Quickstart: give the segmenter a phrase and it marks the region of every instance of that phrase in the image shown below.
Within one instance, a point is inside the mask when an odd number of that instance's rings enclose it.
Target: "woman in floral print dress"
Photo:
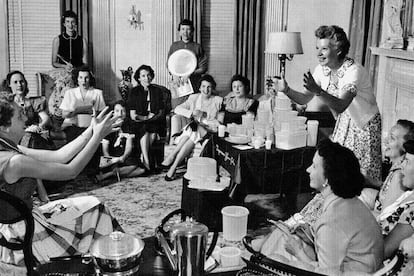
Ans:
[[[384,257],[388,258],[392,256],[399,247],[402,240],[408,238],[414,234],[414,195],[413,191],[414,187],[414,140],[409,140],[404,144],[404,148],[406,151],[406,163],[402,171],[402,185],[407,191],[400,196],[394,203],[383,209],[377,219],[382,229],[385,238],[384,240],[385,252]]]
[[[277,81],[277,90],[283,92],[293,101],[302,105],[306,104],[316,96],[329,107],[336,120],[336,124],[331,139],[352,150],[360,162],[361,170],[365,177],[374,182],[380,180],[382,159],[381,154],[381,118],[370,81],[369,75],[363,67],[347,56],[350,44],[343,29],[337,26],[321,26],[315,31],[317,55],[319,64],[315,69],[313,74],[309,71],[304,74],[304,93],[291,89],[284,78]],[[314,221],[318,216],[322,198],[317,194],[301,212],[305,216],[310,215]]]
[[[368,74],[362,66],[347,56],[350,44],[343,29],[337,26],[322,26],[315,30],[317,55],[319,64],[312,73],[308,71],[304,76],[304,92],[296,91],[290,88],[284,79],[278,81],[278,90],[283,92],[291,99],[300,104],[306,104],[315,96],[328,106],[336,119],[336,125],[331,139],[353,150],[359,160],[363,174],[375,180],[379,180],[381,175],[381,119],[378,108]]]

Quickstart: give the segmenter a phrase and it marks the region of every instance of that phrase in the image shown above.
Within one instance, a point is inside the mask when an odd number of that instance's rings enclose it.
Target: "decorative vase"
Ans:
[[[121,96],[124,101],[127,101],[128,94],[130,89],[132,88],[132,84],[131,80],[132,78],[133,70],[131,66],[129,66],[127,70],[121,70],[122,75],[122,79],[119,84],[118,87],[119,91]]]

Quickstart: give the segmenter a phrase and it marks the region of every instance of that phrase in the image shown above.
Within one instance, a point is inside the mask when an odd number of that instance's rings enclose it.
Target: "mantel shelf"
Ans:
[[[388,49],[376,47],[370,47],[372,54],[380,56],[384,56],[401,59],[414,61],[414,51],[410,51],[397,49]]]

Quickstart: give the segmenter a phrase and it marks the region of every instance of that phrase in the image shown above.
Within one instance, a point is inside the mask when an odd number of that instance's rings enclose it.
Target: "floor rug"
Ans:
[[[142,238],[153,235],[155,227],[159,224],[162,218],[172,211],[179,208],[181,203],[181,187],[182,183],[181,178],[171,182],[164,181],[164,174],[154,175],[155,176],[130,178],[95,189],[75,193],[71,196],[94,195],[108,206],[123,228],[125,232],[136,235]]]
[[[61,189],[49,195],[51,200],[62,198],[89,195],[95,196],[108,206],[123,228],[125,232],[136,235],[141,238],[147,237],[153,235],[155,228],[168,213],[181,207],[182,177],[170,182],[164,180],[165,172],[144,177],[124,178],[119,183],[115,177],[105,180],[101,183],[94,183],[87,178],[81,175],[74,180],[66,182],[62,182]],[[177,171],[177,176],[182,176],[186,168],[182,168]],[[168,146],[166,146],[167,152],[172,149]]]

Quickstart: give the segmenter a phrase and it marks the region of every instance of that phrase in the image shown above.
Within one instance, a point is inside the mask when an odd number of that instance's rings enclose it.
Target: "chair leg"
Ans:
[[[114,169],[114,171],[117,177],[118,182],[122,181],[121,180],[119,168],[117,165]]]

